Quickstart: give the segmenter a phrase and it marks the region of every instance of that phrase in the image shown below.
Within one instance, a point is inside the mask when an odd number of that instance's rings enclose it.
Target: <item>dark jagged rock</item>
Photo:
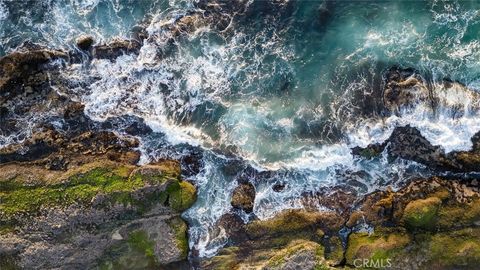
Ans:
[[[94,43],[94,41],[93,37],[89,36],[79,36],[81,37],[77,38],[76,43],[77,47],[82,50],[87,51],[91,48]]]
[[[356,147],[352,149],[352,154],[370,158],[379,155],[385,148],[390,158],[400,158],[415,161],[423,164],[433,169],[442,171],[465,172],[474,172],[480,170],[480,156],[477,149],[478,141],[478,134],[472,137],[472,141],[474,146],[471,151],[460,151],[447,153],[439,146],[435,146],[422,136],[420,132],[415,128],[408,125],[404,127],[396,127],[389,138],[384,143],[368,145],[366,148]]]
[[[188,155],[184,155],[180,157],[180,161],[182,166],[182,173],[185,177],[189,177],[195,175],[199,173],[202,167],[202,163],[203,153],[198,147],[189,146],[188,149]]]
[[[383,100],[386,108],[393,112],[397,112],[401,109],[411,107],[418,103],[427,101],[432,96],[427,83],[425,80],[416,70],[409,68],[404,69],[396,67],[392,67],[387,72],[385,76],[385,86],[383,96]]]
[[[141,47],[141,43],[136,40],[115,40],[103,45],[98,45],[94,46],[92,54],[94,58],[103,59],[108,59],[112,60],[122,55],[127,54],[138,54]]]
[[[276,184],[271,188],[276,192],[282,192],[285,188],[285,184]]]
[[[151,128],[145,123],[143,119],[135,116],[125,115],[125,116],[109,118],[101,123],[101,127],[105,129],[110,129],[123,132],[130,135],[136,136],[149,134],[153,132]]]
[[[232,196],[231,205],[235,208],[243,210],[247,213],[251,213],[253,210],[254,203],[255,197],[255,187],[250,183],[242,183],[237,186],[233,192]]]
[[[426,140],[416,128],[409,126],[399,127],[395,128],[387,142],[387,150],[390,156],[394,158],[400,158],[417,161],[418,162],[436,167],[441,167],[445,165],[443,150],[438,146],[433,146],[427,139]]]
[[[24,51],[17,51],[1,58],[0,59],[0,103],[4,103],[7,100],[25,92],[29,89],[35,90],[35,86],[43,84],[47,81],[46,77],[42,76],[47,69],[44,65],[54,60],[59,59],[67,60],[68,56],[65,52],[45,49],[36,49],[38,50]],[[28,84],[31,88],[22,87]]]

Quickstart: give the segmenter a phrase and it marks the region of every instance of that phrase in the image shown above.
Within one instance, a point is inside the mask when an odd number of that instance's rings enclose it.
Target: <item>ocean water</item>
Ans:
[[[255,184],[257,193],[253,214],[264,220],[284,209],[305,207],[301,198],[324,187],[348,184],[362,195],[391,185],[395,187],[414,177],[430,175],[429,168],[404,160],[389,161],[385,155],[369,160],[351,156],[350,148],[386,140],[396,126],[413,125],[431,142],[443,147],[445,151],[468,150],[471,146],[470,137],[480,129],[477,94],[480,89],[480,43],[477,38],[480,28],[480,1],[329,1],[255,0],[245,1],[246,11],[228,15],[233,19],[225,30],[203,23],[192,32],[174,36],[166,28],[184,15],[199,9],[197,1],[96,0],[78,1],[49,0],[24,2],[0,1],[0,54],[6,54],[27,41],[67,50],[73,49],[74,39],[82,34],[92,35],[98,42],[106,42],[117,37],[128,38],[134,25],[144,25],[149,35],[138,55],[122,55],[114,61],[96,59],[91,62],[72,65],[65,69],[64,78],[83,86],[69,89],[63,93],[85,104],[86,112],[93,119],[103,121],[111,116],[134,115],[143,118],[156,133],[141,138],[142,164],[161,158],[182,158],[195,154],[200,161],[200,172],[184,175],[198,187],[198,202],[183,215],[190,223],[190,245],[202,257],[212,256],[229,240],[224,230],[215,225],[220,217],[231,210],[230,197],[238,179],[248,179]],[[428,104],[420,102],[413,107],[394,114],[386,114],[378,108],[385,70],[393,66],[415,68],[432,86],[443,102],[433,111]],[[441,88],[444,78],[463,84],[452,91]],[[276,192],[271,188],[278,184],[286,185],[282,192]],[[460,106],[464,112],[459,115],[453,113]]]

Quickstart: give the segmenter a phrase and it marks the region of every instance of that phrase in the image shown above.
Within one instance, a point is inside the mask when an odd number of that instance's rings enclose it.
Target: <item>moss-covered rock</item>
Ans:
[[[157,264],[154,252],[154,242],[149,237],[145,231],[137,230],[130,233],[125,242],[112,247],[109,251],[114,259],[105,258],[99,262],[99,268],[103,270],[124,269],[149,269],[154,268]]]
[[[107,269],[157,269],[174,262],[186,260],[188,252],[187,224],[180,217],[176,216],[170,218],[154,217],[142,222],[135,221],[120,229],[116,233],[117,242],[105,251],[98,264]]]
[[[340,237],[336,236],[334,236],[327,239],[327,248],[325,251],[325,257],[328,262],[330,266],[336,266],[341,264],[344,258],[344,248],[341,241]]]
[[[438,216],[437,227],[441,230],[448,230],[454,228],[460,228],[467,227],[476,226],[480,225],[480,199],[478,198],[462,203],[454,203],[446,204],[441,207],[438,212]]]
[[[217,255],[211,258],[202,261],[202,268],[205,269],[229,270],[239,269],[239,265],[241,260],[240,256],[240,247],[227,247],[229,248],[224,248],[219,251]]]
[[[234,269],[262,269],[266,270],[291,269],[304,269],[309,270],[332,269],[324,257],[324,247],[320,244],[312,241],[304,240],[295,240],[286,245],[278,248],[264,249],[254,249],[247,253],[240,247],[231,247],[223,249],[215,257],[203,261],[201,269],[229,270]]]
[[[428,250],[427,252],[429,260],[427,265],[431,265],[432,268],[445,269],[456,269],[460,268],[465,269],[473,269],[479,266],[480,260],[480,229],[476,228],[470,228],[452,232],[438,233],[432,236],[428,244]]]
[[[341,226],[343,222],[342,218],[334,212],[311,212],[303,210],[287,210],[280,213],[271,219],[254,221],[248,224],[246,229],[249,236],[253,238],[260,237],[264,237],[270,235],[277,235],[291,232],[292,233],[296,232],[307,233],[311,236],[315,235],[316,230],[320,228],[321,229],[332,231],[338,230]]]
[[[178,182],[170,185],[167,189],[169,196],[169,206],[178,211],[182,211],[188,209],[196,200],[196,189],[191,183],[187,182]]]
[[[174,239],[175,239],[174,243],[176,246],[175,248],[180,251],[180,257],[184,259],[186,259],[188,254],[188,237],[187,233],[188,229],[187,224],[180,218],[179,217],[168,220],[167,223],[171,229],[174,233]]]
[[[4,229],[0,234],[11,239],[13,243],[0,244],[0,257],[8,253],[16,254],[20,259],[20,266],[28,268],[41,261],[40,268],[54,268],[64,264],[68,260],[89,268],[97,266],[107,269],[143,269],[185,260],[188,252],[187,224],[178,215],[193,204],[195,200],[195,188],[192,184],[180,180],[180,167],[178,162],[170,161],[163,161],[157,164],[138,166],[113,162],[94,162],[62,173],[56,172],[54,181],[41,178],[31,182],[25,181],[20,170],[12,179],[0,179],[0,227]],[[36,250],[27,252],[28,246],[37,244],[28,239],[30,233],[41,235],[54,235],[46,238]],[[56,247],[68,254],[60,259],[44,260],[38,258]],[[81,248],[77,244],[79,238],[86,239]]]
[[[42,209],[53,207],[66,207],[72,205],[79,205],[90,206],[98,196],[102,196],[102,202],[111,204],[120,203],[126,205],[138,206],[139,208],[147,206],[152,203],[148,199],[162,202],[168,199],[168,203],[175,211],[182,211],[191,206],[196,199],[194,186],[187,182],[179,181],[179,167],[173,163],[166,162],[166,164],[144,168],[140,171],[135,166],[127,165],[95,167],[69,175],[65,180],[59,183],[47,184],[26,184],[14,179],[0,181],[0,212],[3,220],[7,219],[19,214],[36,214]],[[135,195],[136,191],[153,186],[165,185],[167,185],[165,191],[157,192],[152,196],[140,197]]]
[[[267,260],[263,267],[264,270],[271,269],[271,270],[278,269],[322,269],[319,267],[325,266],[324,247],[317,243],[309,241],[293,241],[286,247],[275,252],[273,256]]]
[[[351,233],[348,239],[347,248],[345,255],[346,263],[350,265],[355,265],[355,261],[359,259],[362,260],[366,259],[367,260],[380,261],[394,258],[411,242],[411,238],[406,232],[386,229],[378,229],[371,235],[365,232]]]
[[[428,230],[434,229],[438,218],[438,212],[441,204],[441,200],[436,197],[430,197],[426,199],[421,199],[409,202],[405,208],[402,219],[406,226],[411,229],[423,229]]]

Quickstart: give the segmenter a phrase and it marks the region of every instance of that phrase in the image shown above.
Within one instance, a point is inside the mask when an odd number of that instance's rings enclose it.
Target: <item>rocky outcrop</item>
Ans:
[[[45,83],[42,77],[31,76],[38,72],[42,73],[47,68],[43,66],[53,60],[60,59],[67,59],[67,54],[61,51],[41,49],[35,49],[33,50],[21,50],[0,58],[0,91],[1,97],[0,101],[11,98],[20,93],[22,89],[22,85],[24,85],[39,84]]]
[[[203,269],[322,269],[377,268],[400,269],[470,269],[480,262],[478,239],[480,219],[480,187],[477,180],[449,180],[435,177],[428,179],[417,179],[396,192],[390,189],[375,192],[356,202],[342,215],[335,207],[331,211],[297,210],[287,210],[270,219],[253,221],[245,224],[241,221],[235,221],[235,216],[225,216],[220,225],[233,236],[231,245],[221,250],[217,256],[202,262]]]
[[[403,110],[408,110],[418,105],[422,105],[434,112],[442,111],[442,113],[447,113],[454,118],[461,117],[468,113],[476,111],[480,108],[480,97],[477,92],[458,82],[446,78],[438,82],[430,80],[413,68],[408,68],[392,67],[385,73],[384,78],[383,101],[385,107],[389,112],[398,113]]]
[[[70,87],[61,77],[59,71],[70,60],[66,53],[36,47],[11,54],[0,59],[0,132],[6,136],[23,136],[0,149],[0,269],[93,269],[97,268],[118,269],[170,267],[172,263],[186,261],[188,252],[187,224],[179,215],[196,201],[196,190],[193,185],[180,179],[180,165],[177,161],[165,160],[153,164],[137,166],[140,155],[138,150],[139,140],[132,136],[152,132],[140,119],[129,117],[111,118],[102,123],[95,122],[85,114],[83,105],[62,95],[62,89]],[[128,53],[120,45],[113,48],[91,48],[100,57],[115,57],[122,53]]]
[[[92,57],[100,59],[114,59],[121,55],[128,54],[138,54],[142,44],[138,41],[133,39],[131,40],[114,40],[106,44],[99,45],[93,46]]]
[[[138,263],[151,265],[164,264],[185,260],[188,252],[187,235],[187,224],[178,216],[195,201],[195,188],[187,182],[179,180],[180,168],[177,162],[167,161],[142,167],[109,161],[96,161],[64,172],[55,172],[30,165],[3,165],[0,177],[0,222],[2,226],[0,249],[0,257],[8,257],[10,262],[20,267],[30,269],[53,269],[90,268],[100,265],[124,268]]]
[[[480,191],[477,180],[448,180],[437,178],[426,180],[419,180],[411,183],[397,192],[388,191],[371,194],[377,198],[371,201],[353,213],[347,225],[355,227],[365,223],[373,227],[373,234],[356,231],[349,236],[345,258],[347,264],[354,265],[356,260],[366,261],[381,260],[385,263],[390,263],[393,269],[426,269],[430,267],[445,269],[471,268],[480,261],[478,254],[479,247],[474,239],[478,238],[478,226],[480,219],[480,212],[478,206]]]
[[[479,170],[480,166],[480,156],[477,148],[478,140],[478,134],[472,137],[472,144],[475,146],[469,151],[455,151],[447,154],[440,146],[434,146],[415,128],[408,125],[403,127],[396,127],[389,138],[384,142],[380,144],[373,144],[366,147],[367,148],[356,147],[352,149],[352,154],[371,159],[384,151],[388,153],[389,158],[393,159],[398,158],[415,161],[423,164],[435,170],[458,172],[474,172]]]
[[[233,207],[239,209],[243,210],[247,213],[251,213],[253,210],[254,203],[255,197],[255,187],[250,183],[243,183],[238,186],[234,190],[232,195],[232,199],[231,203]]]
[[[397,112],[402,109],[414,106],[418,103],[427,102],[431,95],[429,88],[422,77],[418,72],[411,68],[403,69],[397,67],[393,67],[386,72],[385,79],[386,83],[384,88],[383,97],[384,104],[387,109],[393,112]]]
[[[231,239],[238,241],[236,245],[226,248],[213,258],[202,262],[202,269],[246,269],[250,268],[261,269],[316,269],[321,266],[338,263],[338,252],[341,244],[337,237],[329,238],[331,234],[341,228],[343,221],[339,215],[331,212],[314,212],[302,210],[286,210],[273,218],[261,221],[257,220],[247,224],[238,223],[233,216],[226,217],[220,221],[227,231],[234,234]],[[322,243],[323,238],[328,239],[325,243],[330,247],[327,251]]]

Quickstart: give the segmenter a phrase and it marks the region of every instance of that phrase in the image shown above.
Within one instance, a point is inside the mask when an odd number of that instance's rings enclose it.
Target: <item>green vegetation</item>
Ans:
[[[169,185],[167,189],[167,193],[169,194],[169,205],[175,210],[179,211],[183,211],[189,208],[196,200],[196,192],[195,187],[191,184],[187,182],[176,182]]]
[[[267,265],[270,268],[281,268],[287,261],[293,257],[302,253],[311,253],[314,258],[316,265],[322,265],[324,261],[324,247],[317,243],[309,241],[305,241],[299,240],[301,241],[294,241],[286,247],[282,249],[275,252],[272,257],[268,260]]]
[[[432,229],[435,227],[437,220],[437,215],[439,208],[441,204],[441,199],[434,197],[428,197],[430,198],[412,201],[406,206],[403,215],[403,219],[407,228],[412,229]]]
[[[147,234],[143,231],[136,231],[131,233],[130,233],[127,241],[131,248],[136,250],[143,254],[148,258],[154,259],[155,258],[154,251],[154,242],[150,240],[149,239]]]
[[[178,249],[182,251],[182,258],[186,258],[188,254],[188,250],[187,225],[180,217],[175,217],[171,219],[167,221],[167,222],[170,227],[175,233],[175,238]]]
[[[325,254],[325,258],[329,261],[334,265],[336,265],[340,264],[343,259],[344,255],[344,251],[341,240],[338,236],[334,236],[329,239],[330,246],[329,244],[330,250]]]
[[[353,233],[349,236],[347,249],[345,255],[348,264],[353,265],[353,261],[356,259],[369,259],[376,260],[393,258],[407,246],[411,241],[409,236],[405,232],[399,231],[393,231],[379,228],[374,233],[370,235],[367,233]]]
[[[475,226],[475,222],[480,221],[480,198],[473,198],[471,201],[467,202],[450,204],[443,206],[439,209],[438,214],[437,227],[444,229],[448,229],[454,227],[464,227]]]
[[[132,269],[158,269],[158,265],[155,259],[154,246],[154,241],[150,240],[146,232],[141,230],[130,232],[127,239],[111,247],[99,262],[99,269],[105,270]]]
[[[480,260],[480,242],[477,240],[480,239],[480,229],[472,229],[470,228],[452,232],[438,233],[431,237],[428,246],[430,260],[434,266],[436,265],[450,268],[454,266],[460,267],[465,267],[465,269],[469,269],[472,267],[477,267]]]
[[[3,182],[0,188],[0,210],[6,217],[19,213],[27,213],[39,211],[42,207],[57,206],[55,205],[65,206],[78,203],[88,203],[98,194],[115,194],[114,198],[126,204],[128,197],[124,194],[139,188],[143,187],[144,185],[140,178],[131,179],[120,176],[111,170],[104,168],[96,168],[86,173],[73,176],[66,183],[62,183],[50,185],[35,185],[31,186],[18,183],[14,180]]]
[[[146,209],[153,203],[163,203],[168,199],[169,204],[174,210],[183,211],[192,205],[196,199],[194,186],[189,183],[179,181],[179,170],[173,167],[163,167],[145,170],[138,170],[131,174],[135,167],[131,166],[123,166],[115,168],[107,168],[101,167],[92,169],[84,173],[75,174],[62,183],[43,185],[26,185],[15,179],[0,182],[0,212],[5,222],[17,214],[28,213],[35,213],[44,207],[65,206],[76,204],[89,204],[99,194],[105,195],[104,203],[121,203],[125,205],[134,205],[141,211]],[[168,183],[166,190],[152,193],[140,198],[133,196],[132,192],[149,185],[155,185]]]

